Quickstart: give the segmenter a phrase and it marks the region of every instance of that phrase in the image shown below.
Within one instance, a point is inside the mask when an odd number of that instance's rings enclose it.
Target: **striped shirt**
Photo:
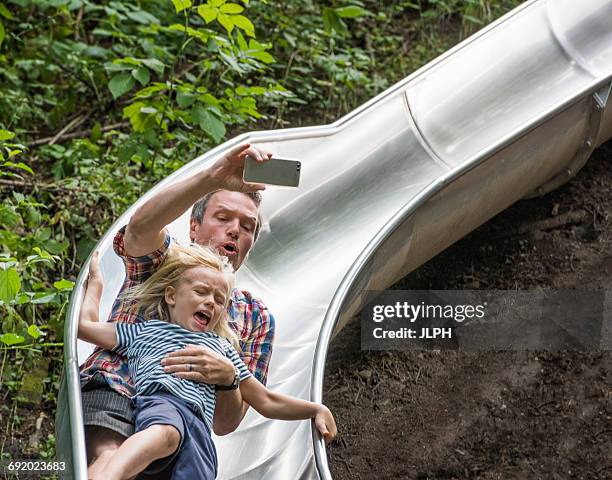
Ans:
[[[247,367],[262,384],[266,384],[269,364],[274,336],[274,318],[262,301],[245,291],[234,289],[228,306],[229,324],[237,333],[241,350],[241,358]],[[82,386],[86,385],[94,375],[101,375],[112,390],[129,397],[135,393],[126,358],[117,352],[97,348],[81,366],[80,378]],[[145,281],[160,266],[171,243],[177,241],[166,233],[163,245],[156,251],[144,256],[130,257],[125,250],[124,239],[126,225],[116,233],[113,244],[115,253],[123,259],[126,270],[126,277],[119,294]],[[109,322],[126,323],[136,323],[145,321],[133,302],[120,301],[117,299],[113,305]]]
[[[116,323],[117,345],[114,350],[127,358],[130,373],[135,383],[136,396],[143,395],[150,395],[160,390],[164,390],[185,401],[196,411],[212,430],[213,415],[215,408],[215,389],[213,385],[196,382],[176,377],[164,371],[160,361],[168,353],[190,344],[206,347],[231,360],[239,373],[240,382],[251,376],[251,374],[231,344],[225,339],[212,332],[193,332],[174,324],[158,320],[151,320],[132,324]]]

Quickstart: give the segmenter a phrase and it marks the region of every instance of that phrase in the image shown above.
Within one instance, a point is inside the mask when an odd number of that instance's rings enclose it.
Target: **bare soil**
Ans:
[[[612,479],[612,352],[488,352],[470,353],[455,351],[361,352],[359,320],[354,320],[333,340],[327,366],[324,400],[335,413],[339,429],[338,438],[328,449],[332,474],[337,480],[352,479]],[[391,289],[530,289],[541,287],[612,291],[612,141],[598,149],[578,176],[560,189],[541,198],[520,201],[394,285]]]

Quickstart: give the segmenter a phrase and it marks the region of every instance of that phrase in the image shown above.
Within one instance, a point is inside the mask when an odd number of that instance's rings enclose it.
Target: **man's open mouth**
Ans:
[[[220,253],[225,256],[229,257],[237,255],[239,250],[238,249],[235,243],[231,242],[223,243],[220,247]]]
[[[199,325],[203,327],[207,327],[209,323],[211,318],[211,314],[209,312],[203,311],[198,311],[194,313],[194,318],[198,324]]]

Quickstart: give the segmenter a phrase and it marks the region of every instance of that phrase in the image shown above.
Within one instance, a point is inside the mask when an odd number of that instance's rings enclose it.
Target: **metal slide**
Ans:
[[[302,159],[302,182],[298,189],[269,188],[263,200],[268,225],[239,274],[237,284],[262,298],[277,318],[277,333],[269,380],[270,389],[320,402],[326,353],[333,330],[339,330],[359,309],[366,290],[382,290],[524,196],[542,194],[566,182],[583,166],[594,148],[612,136],[612,103],[609,99],[612,75],[612,0],[541,0],[528,2],[332,125],[245,134],[224,144],[187,165],[144,195],[139,204],[163,187],[206,166],[219,155],[245,141],[261,145],[278,155]],[[271,479],[330,478],[324,447],[308,421],[296,422],[269,421],[251,410],[237,431],[229,436],[215,439],[220,456],[220,478]],[[77,283],[66,322],[65,383],[58,407],[57,430],[58,452],[71,460],[73,476],[85,479],[86,465],[77,367],[92,347],[75,340],[85,272]],[[119,219],[99,243],[106,286],[102,313],[107,315],[124,275],[123,265],[112,251],[112,236],[134,211],[136,204]],[[171,231],[178,239],[187,240],[188,213],[171,225]]]

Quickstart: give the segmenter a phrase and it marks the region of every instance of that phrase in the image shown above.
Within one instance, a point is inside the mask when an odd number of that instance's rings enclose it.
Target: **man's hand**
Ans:
[[[161,361],[162,365],[166,373],[172,373],[177,377],[194,381],[196,382],[217,385],[230,385],[233,381],[235,373],[235,369],[233,363],[228,359],[205,347],[194,345],[189,345],[184,348],[168,354]]]
[[[253,147],[249,144],[243,144],[229,152],[228,154],[217,161],[211,168],[210,174],[213,181],[217,184],[219,189],[223,189],[242,192],[252,192],[265,189],[265,185],[256,183],[247,183],[243,181],[243,175],[245,159],[248,155],[258,162],[263,162],[268,160],[273,156],[269,152]]]

